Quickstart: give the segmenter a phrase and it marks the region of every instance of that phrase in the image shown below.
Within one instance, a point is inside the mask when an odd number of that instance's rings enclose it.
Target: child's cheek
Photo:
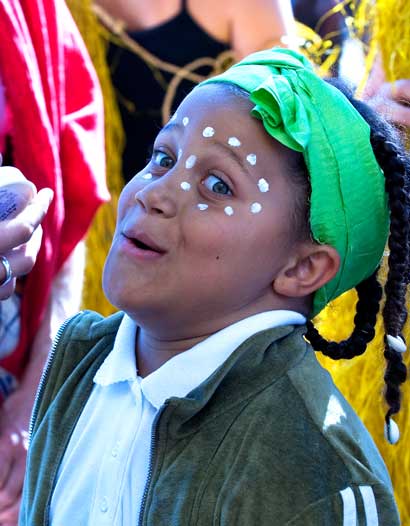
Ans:
[[[225,206],[219,206],[210,205],[206,208],[202,209],[196,206],[189,218],[187,217],[182,226],[186,244],[192,246],[199,258],[208,259],[215,259],[236,249],[241,240],[243,233],[248,236],[249,221],[245,221],[243,210],[238,206],[228,204]],[[250,220],[251,213],[247,212]]]
[[[123,189],[120,195],[118,203],[118,213],[117,222],[123,217],[128,209],[136,205],[135,196],[138,191],[142,188],[144,184],[141,180],[138,180],[134,177]]]

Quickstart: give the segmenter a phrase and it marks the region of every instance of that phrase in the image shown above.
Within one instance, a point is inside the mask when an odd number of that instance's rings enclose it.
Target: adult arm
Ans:
[[[295,23],[290,0],[254,0],[251,2],[248,0],[231,0],[229,5],[230,33],[231,45],[238,59],[243,57],[252,52],[277,45],[284,47],[287,42],[292,42],[292,38],[295,34]]]

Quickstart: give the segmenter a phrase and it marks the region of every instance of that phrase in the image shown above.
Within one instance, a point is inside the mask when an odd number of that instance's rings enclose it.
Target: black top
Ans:
[[[168,86],[174,75],[148,63],[146,58],[120,45],[110,44],[108,55],[113,83],[115,87],[126,137],[126,145],[123,157],[123,175],[126,182],[145,166],[154,140],[162,124],[161,111]],[[214,59],[229,49],[228,45],[212,37],[192,18],[187,9],[186,0],[183,0],[181,12],[164,23],[142,31],[127,33],[130,37],[147,51],[159,59],[170,63],[180,68],[188,65],[199,58],[208,57]],[[193,82],[185,80],[179,83],[172,102],[172,111],[174,111],[184,97],[194,86]],[[212,65],[193,69],[188,66],[189,70],[202,76],[209,76],[213,70]]]

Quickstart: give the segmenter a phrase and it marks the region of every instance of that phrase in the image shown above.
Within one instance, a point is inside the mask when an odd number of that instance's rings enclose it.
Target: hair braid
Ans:
[[[312,322],[308,322],[308,330],[306,336],[315,350],[319,350],[324,354],[335,360],[342,359],[349,359],[364,353],[367,345],[375,336],[375,326],[380,302],[382,295],[382,290],[376,276],[377,271],[368,278],[359,284],[356,288],[358,295],[358,301],[356,307],[356,314],[354,320],[354,328],[350,337],[340,342],[329,341],[322,337],[314,326]]]
[[[405,301],[408,278],[409,256],[409,200],[406,161],[392,142],[386,140],[382,133],[374,133],[370,138],[378,161],[385,174],[386,182],[386,190],[389,196],[390,218],[390,234],[388,244],[389,249],[388,264],[389,269],[385,286],[385,305],[383,311],[383,317],[386,335],[403,338],[401,333],[407,317],[407,310]],[[384,377],[386,386],[385,393],[385,398],[389,408],[386,415],[386,424],[389,425],[390,417],[400,411],[401,399],[400,385],[406,380],[407,370],[402,358],[402,353],[392,348],[385,336],[385,348],[384,355],[387,365]]]

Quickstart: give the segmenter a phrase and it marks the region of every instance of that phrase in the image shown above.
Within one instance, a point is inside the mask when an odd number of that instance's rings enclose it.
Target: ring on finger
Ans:
[[[6,274],[4,279],[2,283],[1,282],[0,287],[2,287],[8,284],[13,278],[13,276],[11,266],[8,259],[4,256],[0,256],[0,262],[5,270]]]

